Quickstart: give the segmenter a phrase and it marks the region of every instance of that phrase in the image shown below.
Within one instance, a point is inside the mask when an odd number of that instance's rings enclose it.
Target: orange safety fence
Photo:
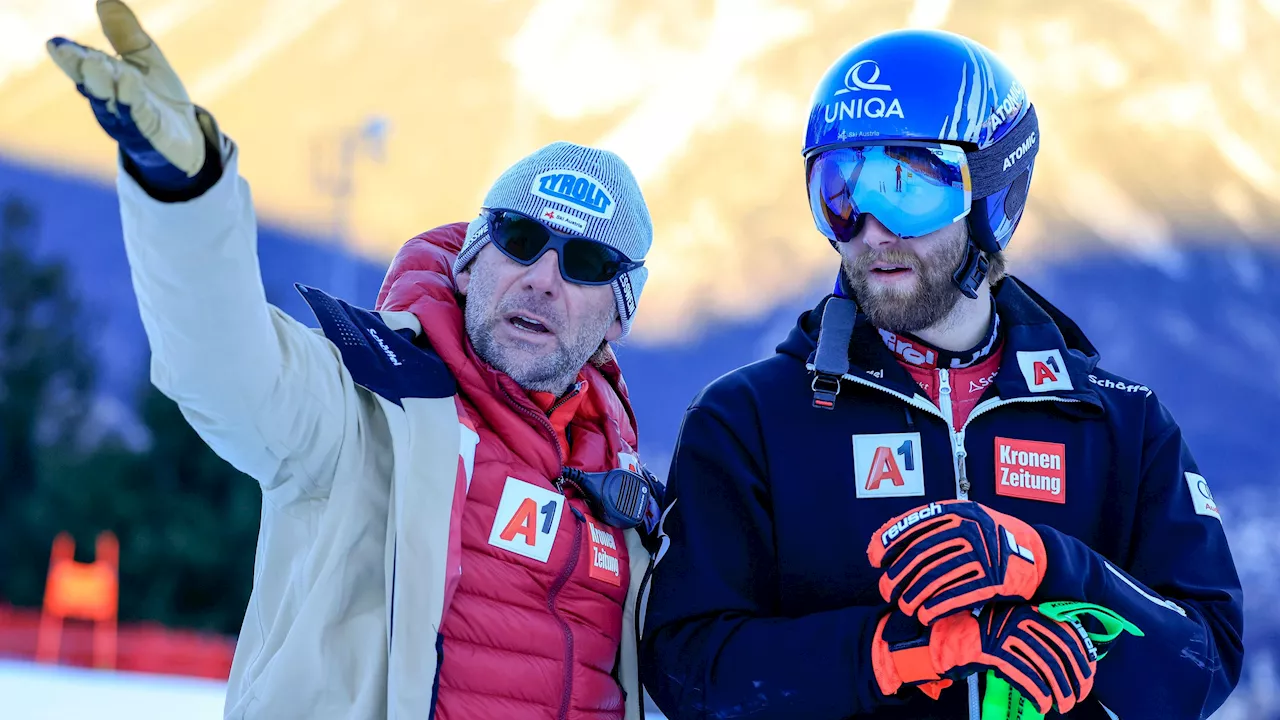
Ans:
[[[171,629],[156,623],[120,624],[117,631],[116,658],[115,666],[117,670],[208,678],[224,681],[228,678],[236,639],[217,634]],[[41,613],[39,609],[17,608],[0,603],[0,658],[35,660]],[[61,636],[58,664],[94,668],[93,627],[87,623],[67,621]]]
[[[235,647],[235,639],[217,634],[168,629],[156,623],[117,624],[119,548],[115,536],[106,531],[97,538],[95,561],[83,564],[74,560],[74,542],[68,534],[61,532],[53,542],[43,608],[39,609],[15,608],[0,602],[0,658],[32,659],[38,662],[227,680]]]

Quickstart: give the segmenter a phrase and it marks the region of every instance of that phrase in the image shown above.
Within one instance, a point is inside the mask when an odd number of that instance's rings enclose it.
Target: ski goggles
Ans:
[[[891,232],[902,238],[914,238],[939,230],[966,216],[972,207],[972,181],[964,150],[957,146],[933,143],[905,143],[835,148],[821,153],[808,163],[807,182],[811,212],[819,231],[834,242],[849,242],[860,231],[867,215],[872,215]]]
[[[633,261],[615,248],[594,240],[555,232],[537,220],[514,210],[483,210],[488,223],[492,243],[509,258],[524,266],[531,266],[550,250],[556,251],[561,275],[566,281],[581,285],[603,285],[611,283],[620,275],[642,266],[644,261]]]

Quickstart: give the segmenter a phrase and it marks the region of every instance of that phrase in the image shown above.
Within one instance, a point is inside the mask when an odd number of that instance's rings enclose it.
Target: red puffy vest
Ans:
[[[450,268],[464,238],[465,222],[430,230],[405,244],[390,267],[378,299],[379,310],[409,310],[418,317],[433,350],[441,356],[457,380],[462,418],[479,436],[462,522],[461,576],[442,621],[438,678],[422,678],[423,683],[437,682],[436,717],[440,720],[480,718],[623,718],[624,696],[613,674],[622,632],[622,611],[630,579],[628,559],[622,532],[593,519],[585,502],[569,487],[563,494],[554,483],[563,465],[597,472],[618,467],[637,444],[637,431],[617,363],[584,367],[580,376],[576,410],[566,429],[569,447],[564,447],[544,409],[524,390],[478,358],[467,338]]]

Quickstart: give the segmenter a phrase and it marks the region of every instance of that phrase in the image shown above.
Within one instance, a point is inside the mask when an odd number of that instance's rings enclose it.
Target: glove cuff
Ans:
[[[1049,563],[1044,541],[1037,529],[1021,519],[984,507],[987,513],[992,516],[1008,535],[1008,540],[1016,549],[1016,554],[1010,561],[1004,582],[1006,587],[1014,591],[1011,595],[1031,601],[1047,573]]]
[[[123,147],[120,150],[121,163],[123,168],[150,197],[160,202],[171,203],[190,201],[202,195],[215,185],[222,176],[223,164],[221,149],[216,141],[205,135],[205,159],[202,167],[195,176],[174,181],[174,173],[169,173],[163,179],[158,175],[152,175],[140,167]]]
[[[897,693],[903,684],[917,685],[941,679],[934,663],[930,646],[930,631],[918,627],[917,623],[903,614],[894,619],[895,612],[891,611],[882,616],[877,626],[872,646],[872,666],[881,692],[888,696]],[[897,627],[889,628],[890,619],[898,620],[895,625],[909,622],[915,632],[906,637],[897,637],[900,631]]]
[[[888,645],[883,638],[883,633],[890,615],[887,613],[879,619],[872,645],[872,665],[876,680],[880,690],[885,696],[895,695],[903,683],[897,671]]]

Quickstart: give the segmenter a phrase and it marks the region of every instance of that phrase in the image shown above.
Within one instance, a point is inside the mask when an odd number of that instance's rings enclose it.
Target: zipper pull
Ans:
[[[949,371],[944,369],[938,370],[939,382],[939,393],[949,395],[951,392],[951,386],[949,380]]]
[[[575,383],[572,389],[554,402],[551,407],[547,410],[546,414],[548,418],[558,409],[569,400],[576,396],[581,391],[582,385],[581,381]]]
[[[965,500],[971,488],[971,484],[967,477],[967,470],[966,466],[967,452],[964,446],[964,429],[955,434],[956,452],[955,452],[958,468],[958,486]]]
[[[560,491],[562,495],[568,496],[566,487],[573,489],[580,496],[585,498],[587,495],[583,487],[584,480],[582,471],[574,468],[567,467],[563,467],[560,475],[553,480],[555,487]]]

